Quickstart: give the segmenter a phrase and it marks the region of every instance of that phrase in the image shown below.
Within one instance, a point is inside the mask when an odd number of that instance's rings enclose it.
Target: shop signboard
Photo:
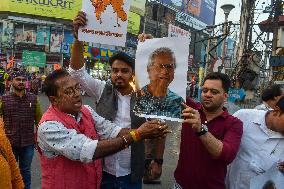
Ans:
[[[116,51],[111,49],[101,48],[96,47],[92,47],[91,49],[90,47],[90,52],[92,60],[93,59],[101,59],[108,60]]]
[[[86,58],[90,58],[91,56],[91,54],[89,52],[89,48],[88,43],[84,43],[83,56]]]
[[[46,64],[47,66],[53,64],[59,64],[62,60],[62,54],[58,53],[49,53],[47,54],[46,55]]]
[[[140,15],[137,14],[133,12],[129,12],[129,13],[128,17],[129,15],[128,21],[127,32],[135,35],[138,35],[140,31]]]
[[[176,10],[181,11],[183,12],[184,8],[184,4],[186,3],[182,2],[187,0],[154,0],[157,1],[163,4],[169,8],[172,9]]]
[[[50,44],[50,52],[56,53],[60,53],[61,49],[62,42],[63,38],[63,29],[61,28],[51,27]]]
[[[176,21],[180,22],[197,30],[201,30],[205,28],[206,28],[207,24],[206,24],[202,22],[196,18],[188,14],[184,13],[179,13],[181,14],[176,14]]]
[[[61,52],[64,54],[70,54],[70,44],[69,44],[65,42],[62,43]]]
[[[12,39],[14,27],[14,24],[11,22],[3,21],[3,26],[2,37],[1,35],[2,40],[1,41],[3,46],[10,46],[10,43]]]
[[[208,25],[214,25],[215,19],[215,15],[217,0],[193,0],[187,1],[189,0],[183,0],[184,6],[184,12],[189,14],[193,14],[194,16],[195,17],[202,22]]]
[[[44,26],[38,26],[37,28],[36,43],[38,45],[43,45],[45,46],[45,50],[48,51],[49,49],[50,33],[50,27]]]
[[[183,23],[196,29],[202,29],[208,25],[214,25],[217,0],[165,0],[153,0],[160,3],[166,6],[171,9],[175,10],[179,12],[179,14],[176,14],[176,20]]]
[[[246,93],[244,89],[242,88],[230,88],[229,91],[228,96],[229,94],[228,100],[229,102],[233,102],[233,103],[237,100],[239,101],[244,100],[244,99],[246,95]]]
[[[76,15],[79,10],[81,10],[82,4],[82,0],[1,0],[0,7],[0,11],[20,13],[48,17],[55,18],[59,18],[63,19],[72,20]]]
[[[15,26],[15,36],[14,34],[15,38],[15,43],[23,42],[23,28],[22,27],[16,28]]]
[[[145,6],[146,0],[131,0],[130,9],[130,11],[138,14],[141,16],[144,16],[145,12]]]
[[[273,80],[277,82],[282,81],[284,81],[284,56],[271,56],[269,62],[272,69],[273,76]]]
[[[189,38],[189,42],[191,42],[191,34],[190,32],[183,29],[177,26],[170,24],[169,23],[168,32],[168,37],[185,37]]]
[[[65,28],[64,33],[64,37],[63,41],[69,44],[72,44],[74,40],[73,33],[71,30],[66,30]]]
[[[70,54],[70,49],[72,42],[73,44],[74,39],[72,31],[68,30],[64,30],[64,37],[61,49],[61,52],[65,54]]]
[[[226,43],[226,57],[232,57],[234,55],[235,45],[236,44],[235,40],[234,40],[231,38],[227,38]]]
[[[16,51],[30,50],[31,51],[45,51],[45,46],[41,45],[36,45],[29,43],[25,43],[21,42],[21,43],[14,44],[16,45],[14,47]]]
[[[32,30],[26,30],[25,28],[23,35],[23,42],[28,43],[36,44],[36,31],[31,29]]]
[[[188,60],[188,69],[190,70],[193,66],[194,59],[194,55],[192,54],[190,54]]]
[[[46,62],[46,54],[44,52],[32,51],[24,50],[22,56],[22,64],[26,66],[43,67],[45,66]]]
[[[225,44],[225,57],[231,57],[235,54],[234,53],[236,42],[235,40],[231,38],[227,38]],[[221,57],[222,55],[222,45],[223,41],[221,41],[222,39],[222,37],[218,37],[216,45],[218,42],[219,44],[217,48],[217,56]]]

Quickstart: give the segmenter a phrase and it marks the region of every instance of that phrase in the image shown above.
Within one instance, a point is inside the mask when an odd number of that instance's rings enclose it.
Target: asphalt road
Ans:
[[[173,179],[174,181],[173,174],[177,163],[179,150],[180,132],[180,125],[178,124],[168,123],[173,132],[173,133],[169,134],[166,141],[166,147],[164,155],[163,174],[162,172],[161,180],[161,184],[155,185],[143,185],[143,189],[171,189],[173,185]],[[34,161],[33,159],[32,168],[32,189],[40,189],[41,187],[41,172],[40,165],[37,152],[35,152]],[[41,105],[44,112],[48,108],[49,102],[48,104],[48,100],[45,96],[41,95],[38,97],[40,97]],[[93,107],[94,103],[90,97],[84,97],[84,103],[89,105]]]

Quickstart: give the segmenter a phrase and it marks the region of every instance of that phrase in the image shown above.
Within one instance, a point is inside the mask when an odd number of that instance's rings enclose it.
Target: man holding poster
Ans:
[[[71,64],[69,70],[72,76],[80,83],[87,94],[93,97],[96,103],[96,110],[98,114],[107,119],[124,127],[133,129],[146,121],[146,119],[136,116],[132,111],[134,106],[136,95],[130,83],[133,82],[135,64],[134,60],[125,53],[121,52],[112,56],[109,61],[111,68],[111,81],[107,82],[96,79],[89,75],[86,71],[84,66],[83,45],[82,41],[76,40],[72,50]],[[102,189],[117,188],[142,189],[142,178],[144,174],[144,167],[145,151],[144,142],[142,141],[122,151],[104,159],[102,185]],[[151,163],[151,178],[155,179],[161,176],[162,169],[164,146],[165,140],[163,138],[157,141],[157,148],[154,155],[155,159]],[[85,26],[87,22],[86,15],[84,12],[79,12],[73,23],[76,38],[80,26]]]

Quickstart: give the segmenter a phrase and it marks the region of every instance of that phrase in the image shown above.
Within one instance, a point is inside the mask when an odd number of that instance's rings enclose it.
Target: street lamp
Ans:
[[[214,27],[210,26],[208,26],[207,25],[206,30],[208,34],[208,38],[206,52],[205,68],[204,71],[204,78],[207,74],[207,72],[210,59],[209,60],[210,56],[209,55],[210,51],[211,35],[212,31],[213,33]]]
[[[224,35],[224,39],[222,45],[222,65],[224,68],[225,54],[225,46],[227,33],[228,31],[227,32],[227,27],[228,17],[231,11],[231,10],[235,8],[235,6],[231,4],[225,4],[221,6],[221,9],[223,9],[225,16],[225,21],[223,35]]]

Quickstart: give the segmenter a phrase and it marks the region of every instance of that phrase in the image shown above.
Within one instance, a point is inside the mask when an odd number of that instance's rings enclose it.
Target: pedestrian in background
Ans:
[[[30,92],[36,95],[38,95],[38,93],[40,86],[40,81],[37,76],[36,73],[33,73],[32,76],[32,78],[30,82]]]
[[[229,89],[231,86],[230,78],[226,74],[214,72],[209,74],[204,78],[201,95],[201,103],[196,102],[191,98],[187,98],[185,108],[183,112],[184,122],[182,126],[181,135],[180,153],[177,167],[174,174],[176,182],[174,185],[174,189],[225,189],[225,179],[227,167],[234,159],[239,149],[242,133],[242,122],[238,119],[229,114],[228,110],[224,107],[224,103],[227,101]],[[153,38],[153,36],[149,34],[140,34],[138,37],[141,42]]]
[[[284,95],[284,89],[280,86],[282,85],[275,84],[265,89],[264,90],[261,96],[263,103],[255,107],[255,109],[261,110],[265,110],[267,111],[275,108],[276,104],[281,97],[282,96]]]
[[[0,103],[0,115],[3,117],[5,129],[5,132],[10,142],[16,159],[19,163],[20,170],[25,184],[25,189],[30,189],[31,181],[31,165],[34,153],[34,141],[35,137],[34,132],[34,127],[39,121],[42,115],[39,99],[35,95],[30,93],[25,90],[26,73],[15,68],[11,74],[12,84],[12,92],[6,95],[2,96]]]
[[[1,117],[0,120],[0,188],[3,189],[22,189],[24,188],[24,184],[20,172],[19,168],[13,153],[12,148],[8,139],[5,134],[4,127],[3,119]]]

